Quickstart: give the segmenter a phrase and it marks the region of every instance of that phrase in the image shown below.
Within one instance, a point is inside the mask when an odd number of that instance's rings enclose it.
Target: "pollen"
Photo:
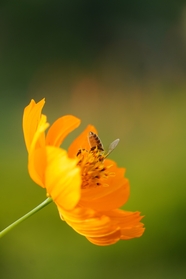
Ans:
[[[84,149],[80,149],[77,154],[78,160],[79,158],[78,167],[79,165],[81,169],[82,183],[82,189],[86,189],[91,187],[106,186],[104,187],[109,186],[106,182],[107,178],[114,175],[114,173],[109,172],[109,168],[112,166],[107,166],[107,168],[104,164],[104,160],[105,158],[101,151],[96,147],[95,148],[91,148],[90,151],[88,151]]]

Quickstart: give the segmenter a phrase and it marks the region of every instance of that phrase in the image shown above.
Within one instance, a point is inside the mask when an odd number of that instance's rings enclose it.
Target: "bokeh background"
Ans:
[[[67,148],[74,138],[90,123],[95,125],[105,146],[115,139],[120,138],[120,144],[111,156],[119,165],[127,168],[126,176],[130,179],[131,189],[131,197],[123,209],[143,212],[146,231],[142,238],[126,241],[121,241],[114,245],[106,247],[95,246],[79,235],[59,219],[58,212],[53,203],[18,226],[3,238],[0,243],[0,279],[78,278],[85,279],[89,278],[104,279],[120,278],[159,279],[186,278],[186,174],[185,169],[186,139],[186,1],[160,0],[142,1],[70,0],[39,0],[15,1],[7,0],[0,3],[0,125],[1,129],[0,140],[0,225],[2,229],[43,201],[45,197],[45,191],[39,187],[30,179],[27,169],[27,156],[22,133],[22,117],[23,109],[33,97],[37,102],[45,96],[46,102],[44,110],[50,123],[64,114],[73,114],[81,118],[83,124],[65,140],[63,147]]]

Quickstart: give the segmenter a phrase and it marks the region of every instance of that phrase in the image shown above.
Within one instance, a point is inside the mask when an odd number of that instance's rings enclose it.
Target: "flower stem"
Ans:
[[[43,208],[47,205],[52,202],[52,199],[51,198],[47,198],[47,199],[33,209],[29,212],[14,222],[10,225],[0,232],[0,238],[2,237],[12,229],[20,223],[28,218]]]

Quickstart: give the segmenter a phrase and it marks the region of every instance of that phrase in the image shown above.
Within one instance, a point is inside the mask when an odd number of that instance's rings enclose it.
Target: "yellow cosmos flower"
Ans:
[[[45,103],[44,99],[37,103],[33,99],[25,109],[23,117],[23,128],[25,141],[28,152],[28,168],[30,176],[37,184],[46,189],[47,193],[57,205],[61,218],[76,231],[87,238],[91,242],[97,245],[108,245],[116,243],[119,239],[129,239],[142,236],[144,229],[143,225],[140,221],[142,217],[139,212],[130,212],[119,209],[128,200],[129,194],[129,183],[125,176],[125,168],[118,168],[115,162],[104,157],[103,153],[97,148],[91,148],[87,136],[90,132],[97,133],[96,129],[90,124],[79,137],[72,143],[67,152],[60,147],[65,137],[73,130],[79,126],[81,120],[71,115],[67,115],[57,119],[49,129],[45,137],[45,130],[50,126],[47,122],[46,116],[41,114],[42,109]]]

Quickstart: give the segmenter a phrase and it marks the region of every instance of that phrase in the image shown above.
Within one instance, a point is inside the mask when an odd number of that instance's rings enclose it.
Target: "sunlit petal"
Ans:
[[[115,176],[111,177],[104,181],[102,182],[108,183],[106,184],[110,186],[103,186],[86,189],[82,191],[82,198],[80,202],[81,206],[88,207],[88,206],[94,209],[95,210],[102,211],[115,209],[120,207],[124,204],[125,204],[128,199],[130,191],[128,179],[124,178],[124,175],[125,169],[121,168],[117,168],[115,163],[111,160],[107,160],[107,165],[111,164],[112,166],[110,169],[110,171],[115,173]]]
[[[47,161],[47,165],[45,175],[45,182],[47,193],[50,195],[57,205],[66,210],[70,210],[75,207],[78,202],[80,198],[81,193],[80,189],[81,185],[81,179],[80,170],[77,166],[77,160],[68,158],[66,151],[56,147],[48,146],[46,147]]]
[[[136,237],[140,237],[143,233],[145,229],[143,223],[140,222],[143,217],[144,216],[140,216],[140,212],[130,212],[117,209],[109,212],[108,215],[112,220],[113,223],[117,225],[119,224],[121,232],[121,239],[130,239]]]
[[[24,109],[23,118],[23,130],[25,141],[26,146],[28,151],[29,151],[30,147],[31,144],[36,131],[41,117],[41,111],[44,105],[45,101],[45,99],[43,99],[39,102],[37,103],[36,104],[34,100],[31,100],[30,104]]]
[[[47,134],[46,139],[46,144],[49,145],[59,147],[67,135],[76,128],[80,125],[80,119],[77,118],[71,115],[66,115],[56,120],[51,126]]]
[[[136,237],[140,237],[144,231],[143,224],[139,222],[142,218],[138,212],[128,212],[120,210],[116,210],[108,212],[104,212],[100,213],[90,209],[80,207],[76,207],[75,209],[69,212],[64,211],[59,208],[60,213],[62,218],[76,231],[80,234],[85,236],[89,241],[97,245],[101,245],[103,246],[112,244],[116,243],[119,239],[130,239]]]
[[[34,135],[33,137],[28,156],[28,167],[29,173],[32,179],[39,185],[44,188],[45,188],[44,181],[44,173],[46,165],[46,155],[45,146],[41,142],[44,132],[47,128],[49,125],[46,121],[46,117],[45,115],[41,115],[41,117]]]
[[[91,209],[81,208],[82,207],[77,207],[73,210],[68,212],[65,212],[59,208],[59,211],[62,217],[74,230],[83,235],[87,237],[101,236],[99,237],[101,237],[108,234],[111,234],[111,232],[115,232],[116,228],[116,227],[111,225],[110,219],[109,217],[103,214],[98,213],[95,211]]]
[[[119,229],[115,230],[117,231],[110,232],[112,233],[101,237],[86,237],[90,242],[96,245],[101,246],[106,246],[114,244],[120,240],[120,236],[121,234]]]
[[[34,149],[29,155],[28,171],[29,171],[30,176],[33,180],[35,183],[44,188],[45,188],[45,178],[46,160],[46,152],[45,148],[37,148],[39,149]]]

